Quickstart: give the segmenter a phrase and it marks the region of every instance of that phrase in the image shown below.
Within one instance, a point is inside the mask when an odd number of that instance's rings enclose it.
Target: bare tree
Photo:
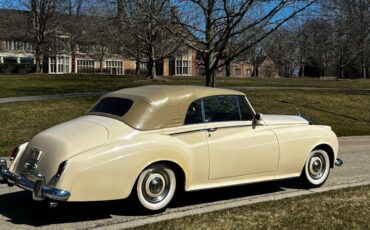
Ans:
[[[64,29],[67,34],[68,34],[69,38],[69,45],[71,53],[72,65],[71,71],[74,73],[76,69],[77,68],[75,64],[77,47],[79,42],[78,38],[81,36],[81,32],[87,29],[83,27],[85,19],[83,14],[84,12],[83,5],[86,0],[65,0],[65,6],[66,12],[65,12],[68,16],[63,24]]]
[[[351,1],[341,0],[334,0],[330,1],[325,1],[321,4],[322,8],[322,13],[321,18],[326,21],[332,23],[332,39],[331,43],[332,47],[331,58],[332,64],[336,66],[338,70],[338,78],[344,78],[345,74],[345,69],[349,66],[355,63],[356,60],[360,59],[361,71],[363,77],[366,78],[368,73],[368,60],[370,40],[370,2],[367,0],[355,0]]]
[[[170,27],[171,15],[171,8],[168,0],[149,0],[127,1],[119,1],[117,2],[119,13],[118,18],[121,22],[120,25],[125,32],[130,34],[130,37],[126,37],[124,41],[126,49],[127,50],[136,57],[136,61],[141,61],[143,55],[147,59],[149,74],[151,79],[156,78],[156,63],[157,61],[169,56],[175,52],[179,46],[179,42],[164,29],[166,26]],[[126,48],[131,46],[135,49],[129,50]],[[131,38],[131,42],[128,38]]]
[[[30,0],[27,4],[31,12],[32,30],[34,38],[33,45],[35,53],[36,63],[36,72],[40,73],[42,70],[43,59],[44,55],[47,50],[46,42],[46,38],[52,27],[55,26],[55,21],[53,20],[56,14],[56,4],[55,0]]]
[[[215,74],[216,70],[231,61],[256,44],[261,41],[287,21],[316,2],[316,0],[309,0],[304,2],[291,0],[269,1],[239,0],[241,1],[215,0],[210,0],[206,1],[198,0],[182,0],[173,2],[181,13],[178,14],[177,21],[178,27],[167,28],[172,32],[182,39],[183,42],[193,49],[197,51],[203,60],[206,77],[205,86],[215,86]],[[230,45],[231,42],[239,45]],[[285,11],[281,13],[284,9],[290,9]]]

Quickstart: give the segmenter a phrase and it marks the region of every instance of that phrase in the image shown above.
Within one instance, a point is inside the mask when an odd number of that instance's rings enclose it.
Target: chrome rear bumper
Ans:
[[[7,184],[11,186],[15,185],[19,187],[32,192],[33,194],[33,199],[38,201],[42,200],[47,197],[53,200],[60,201],[66,201],[70,196],[70,192],[52,187],[46,186],[45,182],[45,178],[42,174],[38,174],[32,175],[35,177],[35,181],[32,181],[26,178],[17,175],[9,171],[7,165],[7,161],[4,159],[0,159],[0,184]]]

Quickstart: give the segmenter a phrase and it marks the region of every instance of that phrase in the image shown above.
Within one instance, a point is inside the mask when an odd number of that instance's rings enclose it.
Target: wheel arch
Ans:
[[[333,168],[334,166],[335,159],[333,158],[335,158],[334,151],[331,145],[330,145],[326,143],[321,143],[323,144],[315,145],[317,146],[313,148],[310,152],[312,152],[312,151],[317,149],[321,149],[327,152],[329,156],[330,163],[330,167]]]
[[[166,165],[171,168],[174,172],[176,177],[176,184],[182,186],[175,186],[184,190],[185,190],[186,183],[186,179],[187,177],[184,169],[181,165],[181,164],[173,160],[163,159],[159,160],[153,161],[147,164],[140,172],[137,176],[135,182],[138,179],[141,173],[142,172],[146,169],[152,165],[157,164],[162,164]]]

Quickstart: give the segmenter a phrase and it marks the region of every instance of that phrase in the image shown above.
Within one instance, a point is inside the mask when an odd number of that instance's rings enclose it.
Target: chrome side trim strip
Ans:
[[[190,133],[194,132],[203,131],[209,131],[213,132],[219,129],[234,128],[250,127],[254,125],[234,125],[232,126],[226,126],[216,127],[206,128],[191,130],[187,131],[183,131],[179,132],[171,133],[168,135],[177,135]]]

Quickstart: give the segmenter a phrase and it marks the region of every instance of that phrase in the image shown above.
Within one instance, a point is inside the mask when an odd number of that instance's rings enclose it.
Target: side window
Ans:
[[[240,111],[242,120],[253,120],[254,116],[253,112],[248,103],[245,97],[243,96],[238,96],[238,99]]]
[[[215,122],[232,121],[236,121],[241,120],[241,119],[238,106],[238,101],[236,96],[214,96],[203,99],[204,103],[205,117],[205,121],[208,122]]]
[[[184,124],[186,125],[193,124],[203,123],[202,111],[201,100],[197,100],[197,101],[191,103],[187,111],[187,112]]]

